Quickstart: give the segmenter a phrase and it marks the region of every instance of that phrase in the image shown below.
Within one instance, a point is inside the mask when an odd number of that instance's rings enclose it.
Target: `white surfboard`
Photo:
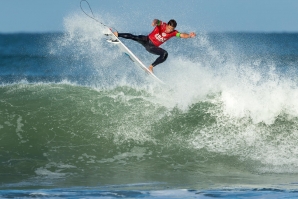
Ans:
[[[127,56],[128,56],[131,61],[132,61],[149,75],[154,79],[160,83],[164,84],[166,84],[162,81],[150,71],[149,70],[132,52],[115,36],[110,29],[108,29],[106,34],[104,34],[110,38],[107,41],[112,43],[118,45],[121,50]]]

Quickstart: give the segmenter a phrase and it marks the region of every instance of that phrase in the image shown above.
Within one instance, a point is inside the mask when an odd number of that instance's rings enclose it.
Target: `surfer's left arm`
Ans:
[[[163,22],[158,19],[154,19],[152,23],[153,28],[155,26],[161,26],[159,25]]]
[[[196,36],[197,35],[193,32],[188,33],[190,34],[186,33],[180,33],[180,38],[192,38]]]

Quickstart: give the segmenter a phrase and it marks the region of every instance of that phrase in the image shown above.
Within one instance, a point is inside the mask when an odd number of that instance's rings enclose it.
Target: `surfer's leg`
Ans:
[[[118,33],[118,37],[121,37],[126,39],[130,39],[138,42],[142,44],[143,45],[148,42],[148,37],[143,35],[135,35],[128,33]]]
[[[152,64],[149,68],[149,70],[156,66],[157,65],[164,62],[167,59],[168,55],[167,51],[159,47],[158,47],[151,45],[149,46],[148,47],[147,45],[146,50],[149,52],[156,55],[160,55],[159,56]]]

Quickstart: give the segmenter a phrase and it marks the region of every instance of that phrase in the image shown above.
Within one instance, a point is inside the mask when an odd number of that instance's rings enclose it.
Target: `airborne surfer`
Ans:
[[[144,46],[147,51],[151,53],[159,56],[148,68],[152,73],[153,71],[153,67],[154,67],[159,64],[164,62],[167,59],[168,55],[167,51],[159,47],[162,44],[169,39],[176,36],[176,37],[183,38],[192,38],[196,36],[197,35],[193,32],[187,33],[181,33],[175,29],[177,25],[177,22],[173,19],[172,19],[167,23],[157,19],[153,19],[152,26],[155,27],[153,31],[148,35],[147,36],[143,35],[135,35],[128,33],[122,33],[114,32],[115,36],[117,37],[121,37],[127,39],[131,39],[138,42]]]

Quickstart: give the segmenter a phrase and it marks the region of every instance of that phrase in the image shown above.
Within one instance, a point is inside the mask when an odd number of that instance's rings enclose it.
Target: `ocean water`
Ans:
[[[5,198],[19,197],[58,198],[240,198],[298,198],[298,68],[298,33],[208,33],[197,30],[197,38],[185,40],[174,38],[162,46],[170,53],[167,61],[155,67],[153,72],[167,84],[162,85],[155,81],[118,50],[117,46],[107,42],[102,27],[82,14],[64,18],[65,33],[28,33],[0,34],[0,197]],[[137,43],[129,40],[122,40],[147,66],[157,59]],[[137,34],[147,34],[140,32],[131,32]]]

